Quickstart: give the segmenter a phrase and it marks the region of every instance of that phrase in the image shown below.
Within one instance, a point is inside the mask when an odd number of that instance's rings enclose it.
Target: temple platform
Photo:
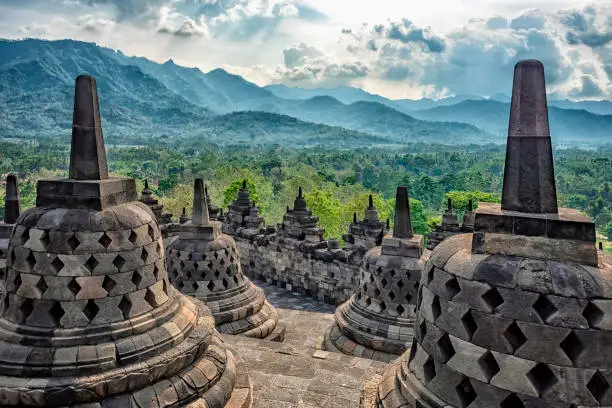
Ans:
[[[253,385],[253,408],[358,408],[361,391],[366,381],[374,375],[382,372],[386,364],[374,361],[320,350],[324,334],[334,321],[333,315],[334,307],[299,294],[293,293],[261,281],[253,282],[263,288],[267,299],[278,311],[280,324],[284,325],[286,329],[284,342],[280,343],[237,336],[223,335],[224,339],[232,349],[239,353],[245,362]]]

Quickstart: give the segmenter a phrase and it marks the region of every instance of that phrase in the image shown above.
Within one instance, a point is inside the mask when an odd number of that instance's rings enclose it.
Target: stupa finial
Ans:
[[[71,147],[69,173],[69,178],[79,180],[102,180],[108,178],[108,170],[98,102],[96,82],[92,76],[80,75],[76,80]]]
[[[208,207],[205,194],[203,180],[200,178],[196,178],[194,181],[194,199],[192,217],[192,223],[195,225],[205,225],[210,222],[209,218]]]
[[[525,60],[516,64],[514,72],[514,79],[509,126],[501,208],[505,210],[532,213],[558,213],[557,200],[551,140],[549,129],[544,69],[541,62],[534,60]]]
[[[408,190],[408,188],[404,186],[398,186],[396,193],[395,216],[394,222],[393,235],[396,238],[413,238],[413,232],[411,223]]]
[[[4,222],[7,224],[15,224],[20,214],[20,200],[18,188],[17,183],[17,178],[15,174],[8,174],[6,181],[5,207]]]

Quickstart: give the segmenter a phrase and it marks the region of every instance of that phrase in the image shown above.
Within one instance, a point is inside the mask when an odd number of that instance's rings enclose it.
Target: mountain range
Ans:
[[[15,138],[65,137],[71,126],[72,95],[75,77],[81,73],[96,76],[100,95],[101,111],[108,141],[115,143],[141,143],[151,137],[193,137],[222,145],[240,144],[259,145],[275,144],[308,146],[313,145],[349,146],[419,142],[452,144],[504,142],[509,108],[508,97],[501,95],[489,98],[471,95],[461,95],[445,99],[393,100],[352,87],[310,90],[276,85],[262,87],[220,69],[204,73],[198,69],[179,66],[171,60],[161,64],[139,57],[129,57],[120,52],[88,43],[69,40],[52,41],[28,39],[17,41],[0,39],[0,137]],[[612,103],[608,101],[550,101],[551,132],[556,143],[588,145],[609,143],[612,126]]]

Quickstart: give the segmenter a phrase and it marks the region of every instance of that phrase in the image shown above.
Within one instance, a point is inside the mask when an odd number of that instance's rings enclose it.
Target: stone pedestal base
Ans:
[[[362,308],[355,302],[353,297],[347,302],[337,308],[335,315],[335,322],[326,333],[324,341],[325,350],[340,352],[346,354],[386,362],[392,361],[399,357],[408,347],[412,341],[414,320],[404,318],[386,319],[382,316],[374,314]]]

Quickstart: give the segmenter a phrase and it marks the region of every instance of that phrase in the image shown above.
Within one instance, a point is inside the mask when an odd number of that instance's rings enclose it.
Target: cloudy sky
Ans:
[[[9,38],[34,37],[52,39],[69,38],[88,41],[160,62],[172,59],[178,64],[198,67],[204,71],[221,67],[259,84],[282,83],[290,86],[313,87],[355,86],[393,98],[436,97],[457,94],[491,95],[510,92],[513,65],[519,59],[538,58],[545,64],[549,92],[574,99],[612,99],[612,2],[608,0],[575,1],[563,0],[279,0],[0,0],[0,37]]]

